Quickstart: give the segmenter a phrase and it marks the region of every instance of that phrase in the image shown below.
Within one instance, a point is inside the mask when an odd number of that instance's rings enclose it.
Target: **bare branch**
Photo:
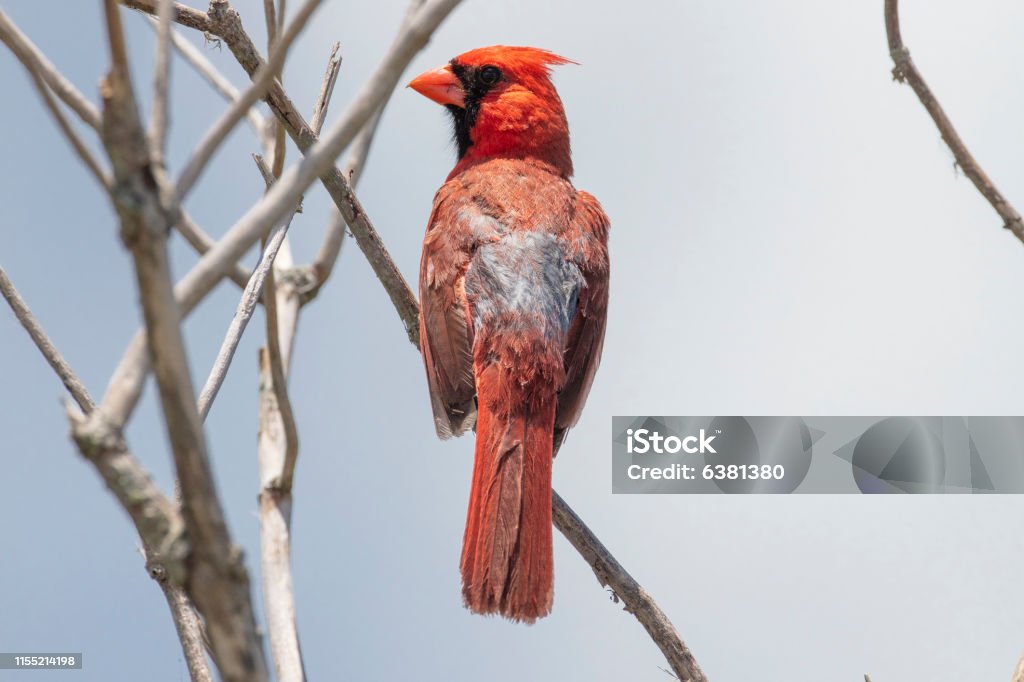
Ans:
[[[307,0],[282,36],[268,62],[254,75],[252,85],[228,109],[206,134],[179,177],[176,188],[177,200],[181,201],[188,193],[217,149],[246,113],[264,94],[267,88],[277,75],[284,63],[288,50],[322,0]]]
[[[290,226],[290,220],[271,235],[260,261],[247,284],[223,342],[199,397],[197,408],[201,419],[205,421],[211,406],[222,384],[241,338],[260,298],[264,282]]]
[[[44,64],[42,56],[9,19],[4,13],[0,10],[0,39],[10,47],[26,68],[34,86],[62,132],[71,145],[76,154],[105,191],[109,191],[111,183],[109,175],[89,150],[65,117],[49,88],[45,68],[53,66]],[[63,81],[66,93],[78,93],[57,72],[56,77],[51,75],[50,79],[56,82]],[[75,101],[70,95],[69,100]]]
[[[71,126],[61,111],[59,105],[42,79],[35,73],[30,73],[34,85],[57,124],[79,158],[104,190],[109,192],[111,188],[111,179],[108,172],[102,168],[100,164]]]
[[[934,121],[943,139],[954,155],[957,165],[971,181],[1004,221],[1004,227],[1012,231],[1017,238],[1024,242],[1024,221],[1019,213],[1000,192],[967,148],[911,58],[909,50],[903,43],[900,31],[898,8],[898,0],[885,0],[885,22],[890,54],[895,66],[892,72],[894,80],[910,85]]]
[[[625,608],[637,618],[663,653],[678,678],[684,682],[706,682],[706,678],[689,649],[681,639],[671,622],[650,596],[630,575],[561,497],[553,491],[553,523],[590,565],[601,586],[610,586],[618,599],[622,600]]]
[[[56,68],[34,44],[18,29],[4,12],[0,9],[0,38],[31,73],[38,74],[50,89],[90,127],[98,131],[100,127],[100,115],[98,109],[79,92]]]
[[[2,267],[0,267],[0,291],[17,318],[32,340],[83,412],[89,412],[96,406],[85,386],[78,378],[46,334]]]
[[[284,11],[277,13],[274,0],[264,0],[264,7],[267,36],[267,54],[273,56],[277,43],[277,38],[282,29],[284,20]],[[286,153],[285,144],[286,140],[284,131],[279,123],[275,121],[272,130],[272,144],[267,146],[272,159],[273,177],[278,179],[283,171]],[[265,289],[273,291],[273,272],[272,270]],[[283,67],[279,70],[278,81],[283,83]]]
[[[1018,663],[1018,665],[1011,682],[1024,682],[1024,655],[1022,655]]]
[[[267,30],[267,41],[268,53],[272,52],[277,36],[278,22],[274,0],[263,0],[266,30]]]
[[[140,122],[132,85],[117,0],[105,0],[104,4],[112,67],[101,87],[104,103],[102,122],[103,141],[113,165],[117,188],[113,195],[123,239],[133,255],[138,287],[149,339],[149,348],[168,434],[181,487],[183,515],[191,546],[184,586],[207,621],[214,660],[225,680],[267,680],[267,672],[250,599],[248,578],[238,550],[233,546],[214,485],[195,401],[171,282],[166,243],[167,229],[174,221],[167,208],[168,186],[159,166],[154,166]]]
[[[324,76],[310,121],[310,126],[314,133],[319,135],[326,117],[342,62],[342,58],[339,53],[340,43],[336,41],[332,46]]]
[[[168,95],[170,64],[170,46],[171,16],[173,9],[173,0],[159,0],[154,72],[154,88],[152,109],[149,129],[150,153],[154,162],[163,165],[168,123]]]

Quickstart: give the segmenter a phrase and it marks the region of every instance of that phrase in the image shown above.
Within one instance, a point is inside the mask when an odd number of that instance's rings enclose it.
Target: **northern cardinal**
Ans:
[[[442,440],[476,427],[475,461],[461,561],[463,601],[471,611],[530,623],[550,613],[553,597],[552,512],[551,465],[555,449],[579,417],[600,360],[606,319],[609,269],[607,245],[608,219],[594,196],[574,188],[568,126],[562,103],[551,81],[551,66],[571,62],[550,52],[530,47],[493,46],[469,51],[409,82],[409,87],[447,108],[453,121],[459,160],[435,196],[423,246],[420,274],[420,339],[437,433]]]

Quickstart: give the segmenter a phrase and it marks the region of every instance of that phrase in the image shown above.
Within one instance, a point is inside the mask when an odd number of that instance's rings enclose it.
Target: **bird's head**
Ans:
[[[551,66],[575,62],[542,49],[527,47],[493,46],[473,50],[457,56],[444,66],[425,72],[411,81],[408,86],[437,103],[444,105],[452,116],[460,163],[469,163],[490,158],[532,158],[551,165],[566,178],[572,174],[568,126],[562,103],[551,81]]]

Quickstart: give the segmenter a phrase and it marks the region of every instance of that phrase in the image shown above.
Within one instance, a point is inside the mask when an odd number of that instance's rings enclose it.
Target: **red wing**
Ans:
[[[608,219],[596,199],[590,194],[580,191],[577,195],[577,206],[570,229],[562,236],[572,258],[578,264],[586,282],[578,297],[576,312],[568,331],[565,353],[566,383],[560,394],[556,422],[555,444],[557,449],[566,430],[575,424],[581,413],[600,361],[605,331],[608,299],[609,266],[607,247]]]
[[[451,184],[447,184],[438,192],[424,241],[420,273],[420,336],[437,434],[442,439],[457,436],[474,427],[476,412],[472,349],[474,335],[463,288],[463,280],[472,255],[479,244],[494,238],[497,224],[494,219],[483,214],[475,203]]]

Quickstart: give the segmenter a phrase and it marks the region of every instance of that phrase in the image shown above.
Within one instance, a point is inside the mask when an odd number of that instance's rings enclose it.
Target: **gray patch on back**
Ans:
[[[564,249],[556,236],[546,232],[520,232],[511,233],[496,242],[481,246],[476,252],[466,273],[465,288],[473,313],[473,324],[476,329],[486,328],[495,331],[540,331],[549,341],[562,343],[575,313],[579,292],[586,283],[577,265],[566,260]]]

